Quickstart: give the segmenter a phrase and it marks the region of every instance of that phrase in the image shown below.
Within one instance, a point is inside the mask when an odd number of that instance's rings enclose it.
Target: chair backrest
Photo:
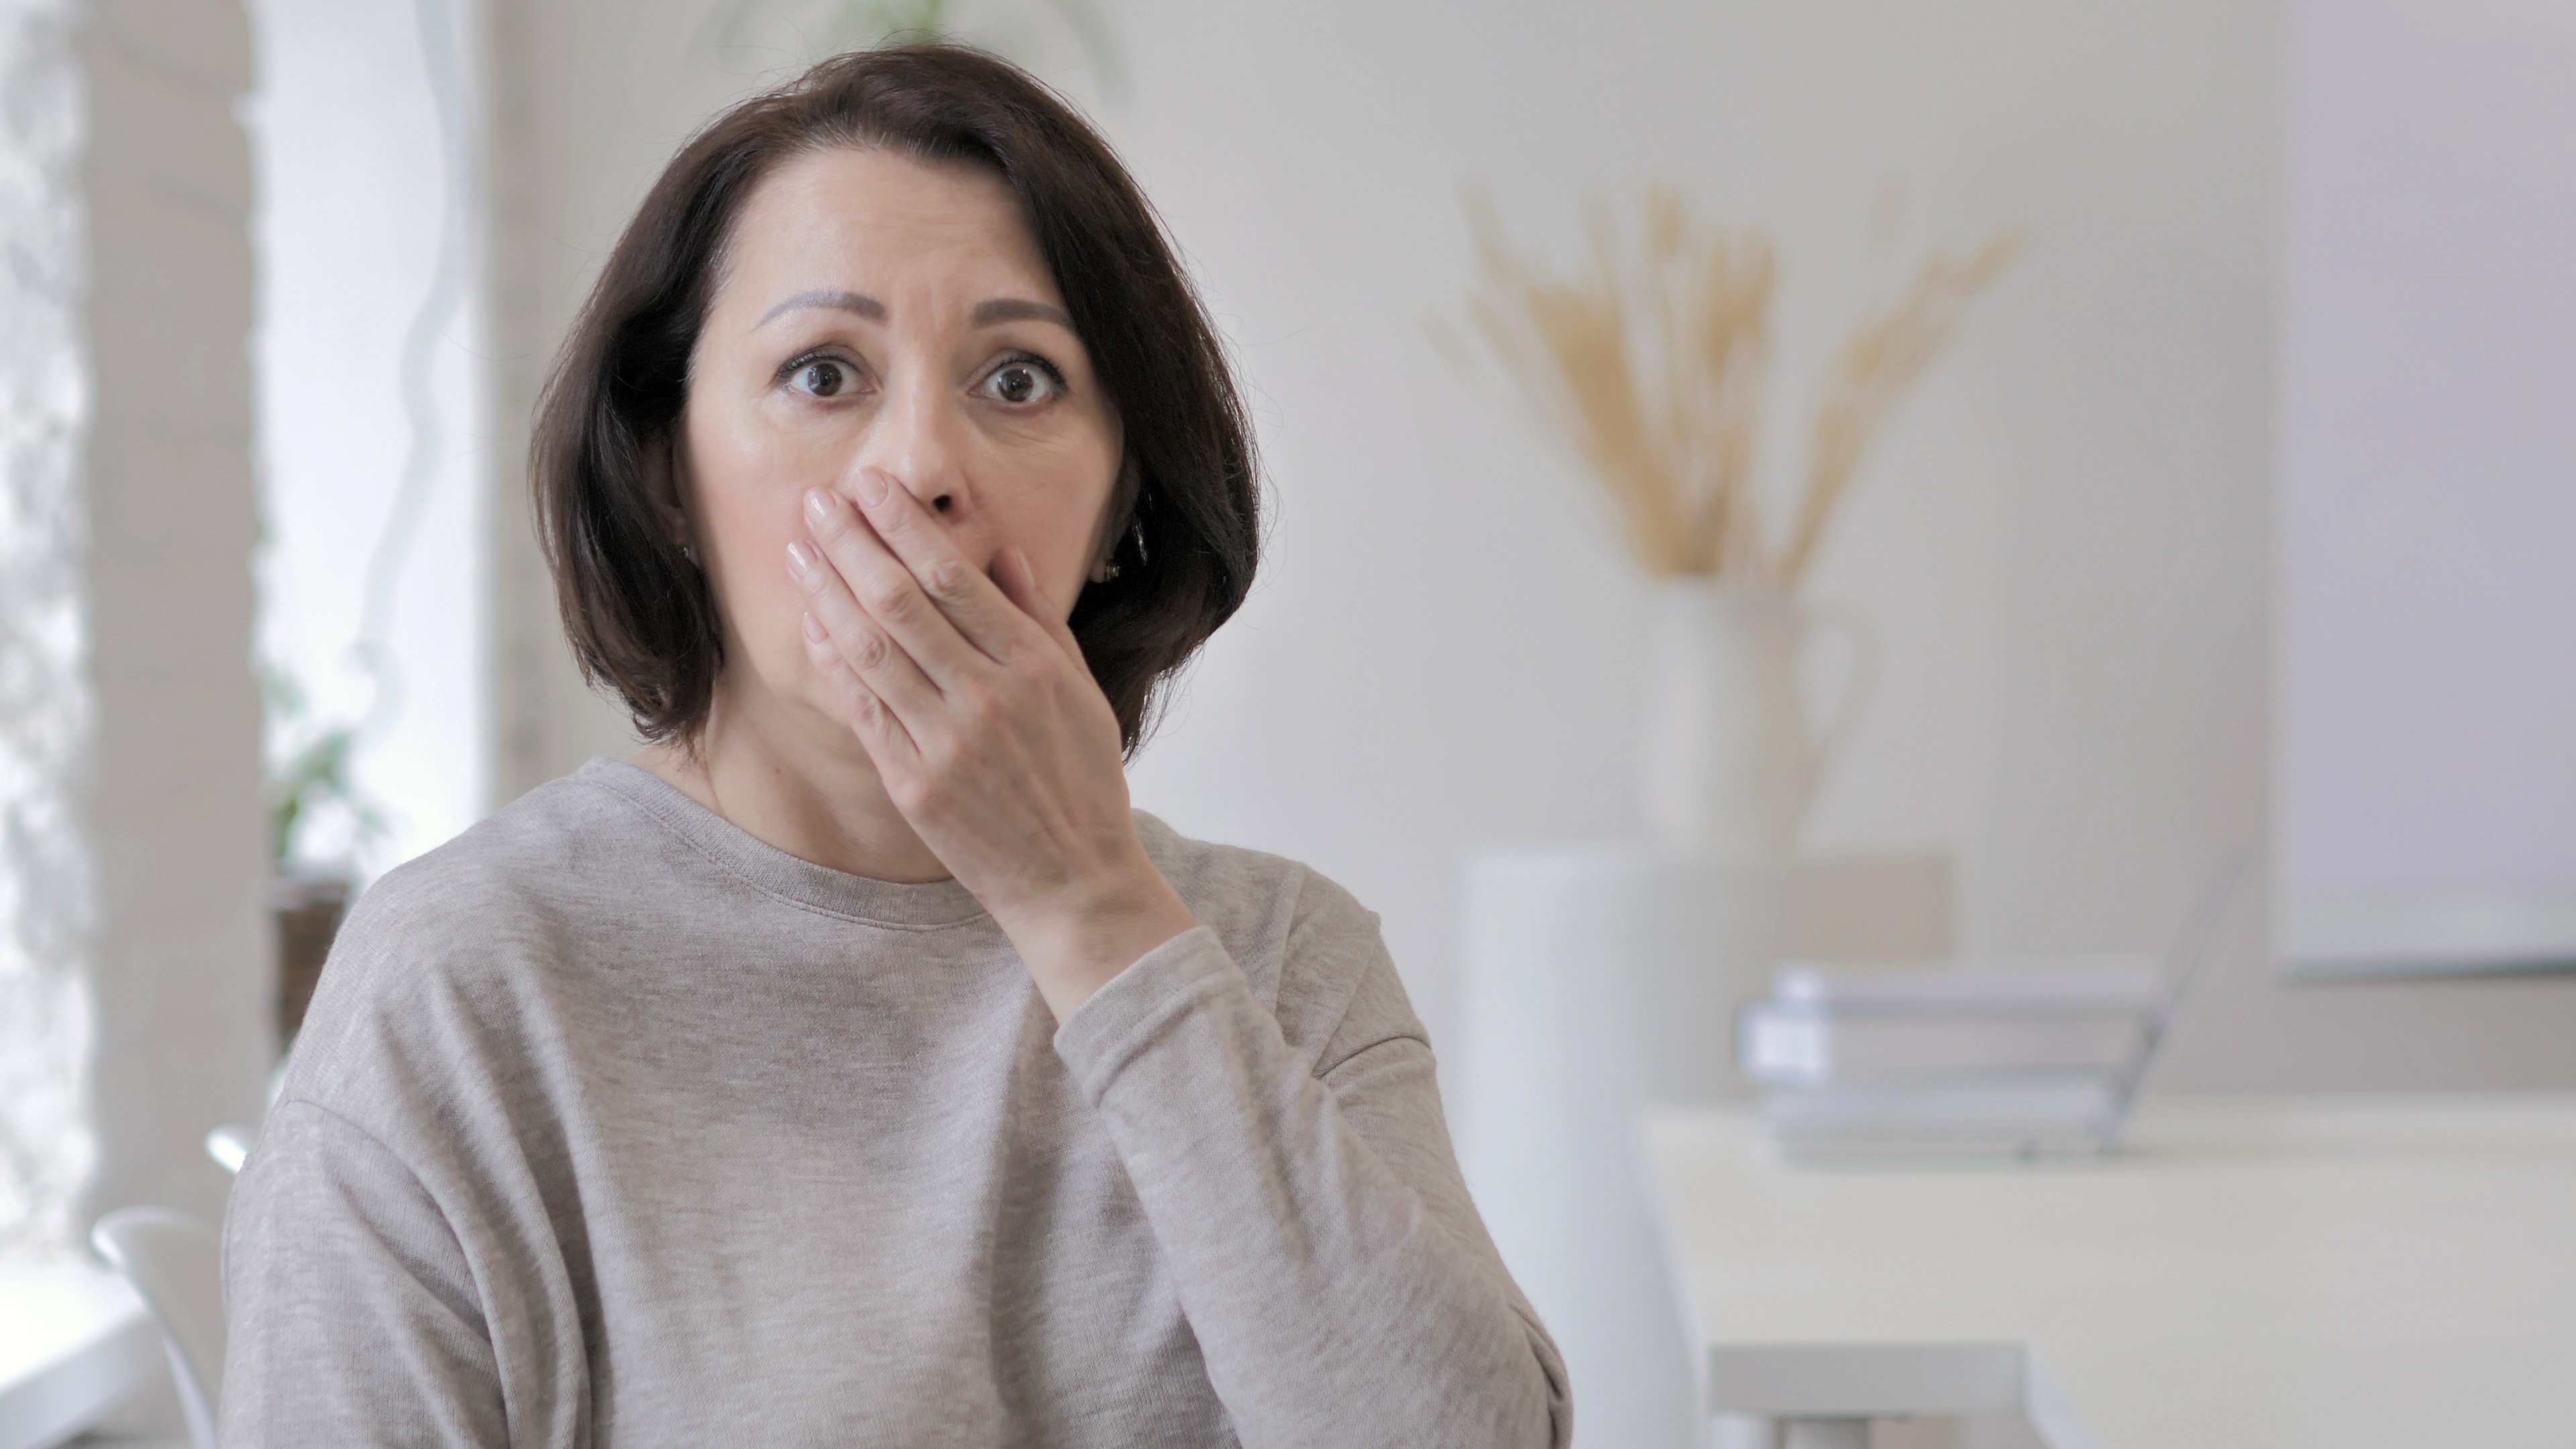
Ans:
[[[189,1217],[162,1208],[136,1207],[109,1213],[91,1231],[92,1246],[127,1278],[153,1314],[162,1332],[193,1441],[198,1449],[214,1449],[217,1404],[224,1368],[226,1336],[220,1268],[220,1241],[216,1231]]]
[[[256,1128],[235,1124],[218,1125],[209,1132],[204,1144],[209,1157],[229,1173],[238,1175],[257,1136]]]

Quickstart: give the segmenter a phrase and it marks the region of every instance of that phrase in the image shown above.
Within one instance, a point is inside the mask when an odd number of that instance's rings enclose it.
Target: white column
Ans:
[[[600,209],[632,207],[654,170],[630,155],[607,163],[582,120],[580,98],[599,93],[598,27],[630,28],[632,20],[587,0],[510,0],[481,6],[483,83],[487,113],[487,260],[490,301],[488,575],[490,582],[490,804],[496,807],[575,768],[594,753],[622,755],[635,747],[624,713],[584,688],[560,623],[553,585],[535,541],[525,468],[531,413],[567,330],[616,231],[599,226]],[[600,202],[602,173],[636,188],[636,196]],[[621,75],[604,93],[621,99],[631,81]],[[650,145],[671,145],[686,125]]]
[[[131,1203],[157,1203],[214,1219],[226,1182],[199,1147],[210,1126],[255,1117],[272,1045],[265,1010],[269,977],[268,868],[260,802],[260,706],[251,665],[257,515],[252,456],[250,154],[235,106],[252,81],[249,27],[239,0],[92,0],[77,43],[87,88],[89,139],[80,177],[88,211],[88,344],[94,401],[86,471],[90,536],[87,587],[96,721],[89,819],[98,883],[98,925],[91,963],[97,1026],[90,1081],[100,1155],[84,1216]]]

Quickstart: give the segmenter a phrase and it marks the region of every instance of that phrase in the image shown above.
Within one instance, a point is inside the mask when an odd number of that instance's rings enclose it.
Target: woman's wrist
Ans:
[[[1189,908],[1156,868],[1141,856],[1137,863],[1089,889],[1059,894],[1042,908],[996,914],[1030,971],[1033,980],[1060,1025],[1093,994],[1143,956],[1199,924]]]

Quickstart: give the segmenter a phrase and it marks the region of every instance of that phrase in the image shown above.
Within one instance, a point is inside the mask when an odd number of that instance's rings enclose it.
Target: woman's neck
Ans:
[[[693,748],[674,743],[649,746],[628,757],[746,833],[790,855],[850,874],[889,882],[914,883],[949,879],[952,873],[927,847],[894,805],[866,752],[848,727],[798,706],[763,710],[728,698],[722,687]]]

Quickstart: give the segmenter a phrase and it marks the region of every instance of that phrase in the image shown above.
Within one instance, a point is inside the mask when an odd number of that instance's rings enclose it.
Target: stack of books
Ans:
[[[2174,1005],[2175,982],[2154,958],[2100,958],[1985,964],[1948,963],[1907,967],[1792,964],[1778,971],[1770,997],[1747,1005],[1739,1019],[1738,1067],[1761,1088],[1761,1111],[1785,1152],[1794,1157],[1953,1155],[2028,1157],[2115,1151],[2135,1088]]]

